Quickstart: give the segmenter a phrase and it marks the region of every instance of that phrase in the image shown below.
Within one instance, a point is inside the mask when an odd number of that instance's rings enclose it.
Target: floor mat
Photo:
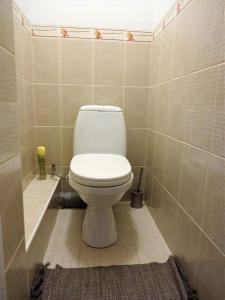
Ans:
[[[58,266],[54,269],[48,269],[44,265],[38,267],[31,292],[31,299],[52,300],[125,300],[183,300],[198,299],[195,291],[191,289],[185,277],[177,265],[174,258],[170,257],[166,263],[157,263],[130,265],[125,265],[101,267],[84,268],[68,269]]]

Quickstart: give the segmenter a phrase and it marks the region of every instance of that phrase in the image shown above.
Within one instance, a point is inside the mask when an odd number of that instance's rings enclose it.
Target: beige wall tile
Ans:
[[[61,158],[62,151],[61,146],[61,129],[58,127],[36,127],[36,146],[45,146],[46,148],[46,165],[57,164],[55,165],[60,166],[62,165]]]
[[[75,126],[75,122],[77,114],[78,113],[81,106],[91,104],[92,102],[92,87],[90,86],[67,85],[62,85],[61,90],[61,103],[62,121],[62,125],[65,126]]]
[[[220,52],[220,62],[224,62],[225,60],[225,19],[224,17],[223,23],[222,32]]]
[[[0,49],[0,101],[3,102],[15,102],[16,100],[16,90],[15,71],[15,67],[14,56],[10,54],[1,48]]]
[[[73,156],[73,144],[74,128],[62,128],[62,136],[63,154],[63,158],[62,160],[63,166],[69,166],[72,158]]]
[[[224,93],[225,85],[225,67],[224,65],[219,68],[219,71],[217,85],[217,90],[215,106],[213,120],[212,137],[210,149],[215,153],[221,156],[225,157],[225,97]]]
[[[182,209],[178,210],[177,228],[176,239],[177,237],[176,245],[176,249],[173,254],[178,258],[180,263],[183,267],[193,287],[193,283],[196,269],[196,262],[198,251],[198,244],[200,232],[199,228],[195,225]]]
[[[144,200],[145,202],[148,206],[151,205],[152,192],[153,184],[153,178],[152,173],[150,173],[146,168],[145,173],[145,181],[144,196]]]
[[[28,82],[29,81],[24,81],[24,88],[25,106],[25,111],[26,127],[27,129],[33,127],[34,125],[34,106],[33,91],[33,87],[32,83]]]
[[[124,42],[94,41],[93,66],[93,81],[94,85],[112,85],[119,86],[123,85],[123,79],[124,57]]]
[[[59,81],[59,40],[57,39],[39,38],[32,38],[33,50],[33,64],[34,82],[39,83],[58,83]]]
[[[79,84],[92,84],[92,41],[88,40],[64,39],[60,39],[61,55],[61,77],[62,83]]]
[[[187,116],[187,112],[189,96],[189,82],[190,78],[191,77],[187,76],[186,77],[173,81],[171,85],[171,96],[169,106],[169,112],[168,133],[169,135],[176,138],[180,140],[184,140],[185,136],[185,129]]]
[[[149,76],[150,54],[150,49],[149,44],[135,43],[131,43],[127,42],[126,45],[126,52],[125,73],[125,85],[128,86],[142,86],[147,87],[149,84]]]
[[[148,133],[147,148],[147,159],[146,163],[147,169],[153,173],[154,163],[154,158],[155,142],[155,135],[156,135],[153,131],[149,130],[148,129]]]
[[[146,162],[146,147],[147,135],[147,131],[144,129],[128,129],[127,136],[128,141],[127,150],[127,155],[128,159],[133,166],[144,166]]]
[[[222,300],[224,299],[225,291],[225,276],[224,278],[225,270],[225,261],[224,257],[211,243],[203,234],[201,234],[200,243],[197,260],[197,271],[196,275],[195,286],[198,292],[200,299],[209,300],[215,299]]]
[[[33,128],[29,129],[28,129],[26,133],[27,135],[27,152],[28,150],[27,157],[28,169],[33,175],[35,170],[36,157],[35,140],[35,129]]]
[[[27,135],[27,131],[21,131],[20,134],[20,150],[21,164],[22,178],[24,179],[29,172],[28,155],[28,146]]]
[[[179,201],[186,210],[200,226],[201,221],[203,205],[204,192],[206,180],[207,162],[208,158],[208,154],[196,148],[193,148],[187,145],[183,145],[182,157],[181,174],[181,184],[180,188]]]
[[[175,250],[176,244],[176,234],[177,218],[178,208],[177,206],[171,197],[162,187],[156,180],[153,180],[153,186],[152,199],[151,203],[150,210],[156,223],[164,238],[171,251]]]
[[[94,104],[98,104],[102,105],[103,104],[117,106],[123,108],[123,88],[121,87],[101,86],[94,86],[93,89],[93,100]]]
[[[26,272],[26,256],[24,239],[23,239],[15,256],[6,273],[7,293],[7,298],[8,300],[23,299],[27,299],[28,295],[27,285]]]
[[[157,123],[157,115],[158,97],[158,88],[156,87],[152,88],[150,88],[149,93],[148,110],[148,116],[147,127],[152,129],[156,129]]]
[[[7,159],[18,152],[18,122],[17,116],[18,114],[17,107],[17,103],[4,103],[0,102],[0,138],[1,142],[0,155],[0,162],[5,160]]]
[[[159,79],[159,68],[160,54],[160,50],[161,38],[159,35],[151,45],[151,51],[150,68],[150,86],[151,86],[158,83]]]
[[[220,47],[223,19],[224,9],[225,5],[223,0],[199,0],[193,2],[193,8],[192,23],[194,19],[194,23],[193,40],[192,49],[191,70],[198,70],[206,68],[210,66],[216,65],[219,61]]]
[[[203,227],[205,231],[214,241],[225,254],[225,236],[224,232],[225,224],[225,200],[224,202],[225,196],[225,161],[217,157],[210,156],[208,171],[206,190],[205,197],[204,209],[203,220]]]
[[[159,229],[162,227],[162,206],[165,196],[165,191],[159,183],[153,177],[152,192],[152,197],[151,202],[150,211]]]
[[[27,30],[23,25],[22,30],[22,55],[23,73],[23,78],[29,81],[32,81],[33,77],[32,66],[32,42],[30,33]]]
[[[166,149],[165,166],[164,182],[167,189],[175,198],[177,198],[179,190],[180,178],[181,164],[182,144],[179,142],[175,140],[168,138],[167,141]]]
[[[19,129],[21,131],[26,129],[26,125],[25,110],[24,88],[24,84],[23,80],[17,77],[17,81],[16,79],[17,85],[17,93],[18,111]]]
[[[22,47],[22,26],[20,22],[14,17],[14,35],[15,53],[16,70],[16,74],[21,77],[23,76],[23,64]]]
[[[1,0],[0,19],[0,45],[2,46],[11,52],[14,53],[13,33],[13,22],[12,5],[12,1],[10,0],[3,0],[2,2]]]
[[[163,133],[167,133],[168,129],[169,113],[169,105],[171,97],[171,84],[170,82],[164,84],[159,87],[158,96],[157,116],[157,130]]]
[[[25,176],[32,178],[32,174],[34,174],[35,168],[36,158],[35,141],[35,137],[34,133],[35,129],[33,128],[28,129],[28,130],[20,132],[20,149],[21,161],[22,175],[22,179],[26,181]],[[26,179],[29,180],[29,178]]]
[[[1,212],[2,226],[3,242],[5,262],[5,266],[7,266],[12,256],[15,252],[18,246],[24,235],[23,209],[22,196],[21,178],[20,167],[20,158],[18,154],[11,159],[0,165],[0,177],[1,183],[0,190],[0,194],[5,196],[1,198],[0,208]]]
[[[174,44],[174,36],[175,22],[171,22],[166,28],[163,33],[161,39],[160,53],[159,72],[159,81],[162,82],[169,80],[172,76],[172,71]]]
[[[148,100],[148,89],[142,88],[125,88],[124,103],[124,109],[127,126],[129,128],[145,128],[147,124],[147,120]]]
[[[36,125],[41,126],[59,126],[60,124],[60,86],[58,85],[40,84],[36,84],[38,85],[34,85],[34,89],[35,109],[35,117]]]
[[[190,72],[191,55],[192,49],[192,44],[194,27],[193,16],[194,10],[193,5],[193,1],[191,1],[191,2],[181,13],[176,19],[175,22],[175,30],[174,53],[173,76],[176,77],[186,74]]]
[[[166,145],[167,141],[167,137],[159,134],[157,134],[155,135],[154,154],[154,174],[158,179],[162,184],[164,182],[165,166]]]
[[[176,232],[177,224],[178,207],[174,200],[171,197],[166,191],[165,193],[165,197],[163,198],[162,207],[162,225],[160,230],[168,246],[173,253],[175,248],[177,242],[175,232]]]
[[[190,144],[204,148],[209,149],[211,130],[213,112],[213,108],[215,96],[216,89],[217,67],[211,69],[197,73],[191,76],[190,83],[190,93],[188,107],[188,111],[186,129],[186,136],[185,140]]]

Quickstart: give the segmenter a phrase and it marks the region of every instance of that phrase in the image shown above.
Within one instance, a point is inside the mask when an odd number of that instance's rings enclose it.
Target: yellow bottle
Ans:
[[[46,148],[44,146],[41,146],[37,147],[37,157],[39,168],[39,179],[41,180],[45,180],[46,178],[45,162],[46,152]]]

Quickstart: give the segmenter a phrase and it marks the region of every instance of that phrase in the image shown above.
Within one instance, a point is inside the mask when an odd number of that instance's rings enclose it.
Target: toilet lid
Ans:
[[[111,154],[81,154],[74,157],[73,158],[70,165],[70,175],[71,179],[78,183],[90,186],[114,186],[122,184],[128,182],[132,175],[131,167],[129,162],[124,156]]]

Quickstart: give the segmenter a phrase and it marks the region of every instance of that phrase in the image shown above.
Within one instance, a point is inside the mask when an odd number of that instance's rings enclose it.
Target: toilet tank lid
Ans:
[[[85,105],[87,106],[82,106],[80,109],[80,111],[99,111],[116,112],[120,112],[123,110],[119,107],[106,105]]]

